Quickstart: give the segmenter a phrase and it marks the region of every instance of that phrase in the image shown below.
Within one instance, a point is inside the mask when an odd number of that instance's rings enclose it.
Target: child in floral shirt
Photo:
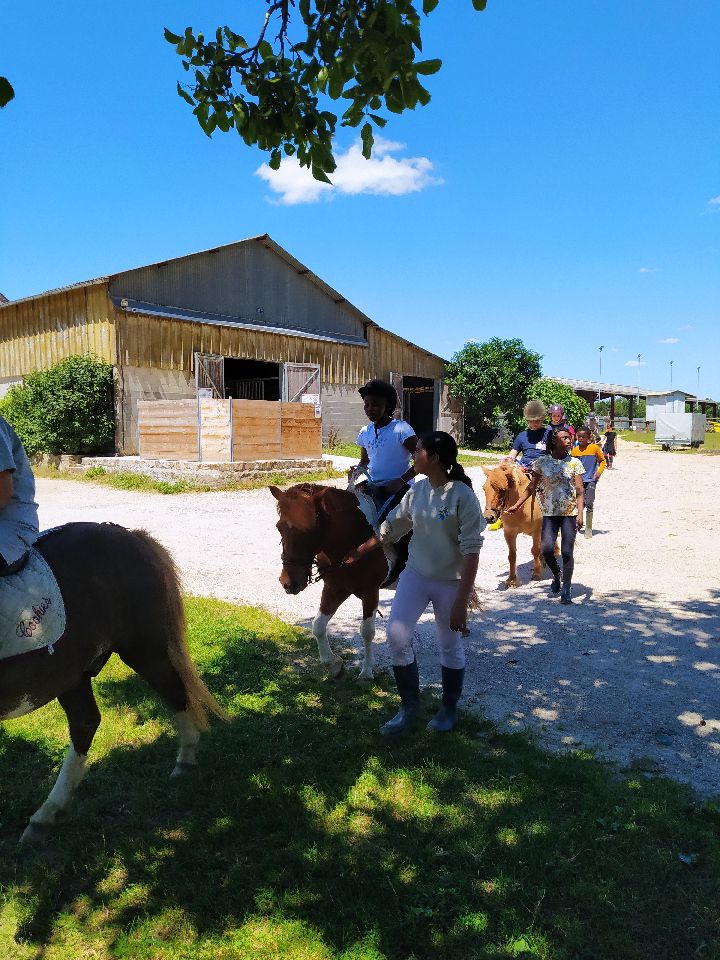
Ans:
[[[576,533],[583,526],[584,494],[583,478],[585,470],[581,461],[569,455],[574,441],[566,427],[553,428],[547,440],[548,454],[535,460],[531,482],[525,493],[514,506],[507,509],[506,513],[516,513],[531,495],[537,492],[543,514],[541,549],[543,558],[553,574],[551,593],[556,596],[560,594],[561,604],[571,604],[571,586],[574,567],[574,548]],[[560,571],[554,552],[558,532],[561,536],[561,551],[563,563],[561,592]]]

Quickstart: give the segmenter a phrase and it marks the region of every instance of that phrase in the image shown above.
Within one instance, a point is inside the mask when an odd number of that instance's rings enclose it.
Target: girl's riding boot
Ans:
[[[585,538],[592,538],[593,509],[587,509],[585,515]]]
[[[571,583],[563,582],[560,598],[560,603],[566,605],[572,603],[571,594]]]
[[[457,704],[463,689],[464,669],[455,669],[442,666],[442,706],[435,716],[428,724],[428,730],[439,732],[449,732],[454,729],[457,722]]]
[[[403,733],[414,726],[418,719],[420,711],[420,692],[417,660],[414,660],[412,664],[405,666],[393,666],[396,685],[401,701],[401,706],[396,716],[381,726],[380,731],[383,736],[395,736]]]

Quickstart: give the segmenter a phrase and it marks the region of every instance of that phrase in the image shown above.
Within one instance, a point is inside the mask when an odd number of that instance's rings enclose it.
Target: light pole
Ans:
[[[669,360],[670,366],[670,386],[672,390],[673,378],[673,366],[674,360]]]
[[[700,373],[701,365],[697,365],[697,392],[695,408],[697,412],[699,409],[699,404],[700,382]]]
[[[602,382],[602,353],[604,346],[602,345],[598,347],[599,353],[599,381]],[[602,399],[601,398],[601,394],[600,385],[599,383],[598,392],[598,400]]]
[[[637,396],[637,415],[639,418],[640,392],[640,370],[642,353],[637,354],[637,379],[638,383]]]

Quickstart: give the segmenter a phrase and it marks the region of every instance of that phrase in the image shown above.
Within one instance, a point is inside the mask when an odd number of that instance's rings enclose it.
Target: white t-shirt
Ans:
[[[383,484],[403,476],[409,469],[411,456],[410,452],[404,445],[404,441],[415,436],[415,430],[406,421],[393,419],[378,430],[372,422],[362,428],[358,434],[356,442],[368,452],[368,473],[372,483]]]
[[[0,471],[12,470],[13,492],[11,500],[0,512],[0,554],[9,564],[19,558],[38,536],[38,514],[35,499],[35,482],[31,467],[21,442],[14,429],[0,416]]]

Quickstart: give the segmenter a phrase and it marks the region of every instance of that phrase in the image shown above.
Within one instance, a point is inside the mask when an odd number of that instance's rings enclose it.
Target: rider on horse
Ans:
[[[391,384],[375,378],[359,389],[369,424],[362,428],[356,438],[361,450],[360,462],[354,470],[355,485],[371,496],[378,510],[380,521],[402,499],[415,475],[411,460],[417,444],[417,437],[413,428],[405,420],[393,418],[393,414],[398,404],[397,392]]]
[[[0,416],[0,569],[19,559],[35,540],[39,532],[37,504],[35,500],[35,481],[29,461],[19,437],[7,421]]]

